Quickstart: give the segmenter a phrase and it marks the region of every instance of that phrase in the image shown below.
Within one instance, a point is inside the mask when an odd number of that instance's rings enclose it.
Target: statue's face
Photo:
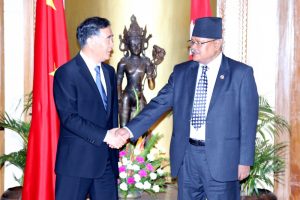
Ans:
[[[136,38],[132,38],[129,40],[129,44],[128,47],[131,53],[131,54],[138,55],[142,52],[142,42],[141,38],[135,37]]]

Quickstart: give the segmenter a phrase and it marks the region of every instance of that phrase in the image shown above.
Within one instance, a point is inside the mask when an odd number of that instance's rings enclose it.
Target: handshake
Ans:
[[[123,128],[114,128],[110,130],[109,130],[106,135],[104,139],[104,143],[105,141],[109,146],[110,148],[114,148],[118,149],[122,147],[127,142],[130,137],[130,133],[127,129]]]

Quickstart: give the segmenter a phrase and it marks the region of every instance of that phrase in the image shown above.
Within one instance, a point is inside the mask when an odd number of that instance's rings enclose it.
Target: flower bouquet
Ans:
[[[121,197],[122,195],[126,200],[129,195],[139,192],[140,193],[144,191],[150,194],[155,196],[155,193],[161,192],[165,192],[166,182],[166,177],[170,174],[166,172],[165,173],[164,168],[169,165],[169,161],[165,158],[165,154],[155,146],[158,141],[162,136],[158,134],[150,135],[150,139],[144,138],[139,139],[136,145],[128,143],[122,151],[120,151],[119,168],[119,177],[118,184]]]

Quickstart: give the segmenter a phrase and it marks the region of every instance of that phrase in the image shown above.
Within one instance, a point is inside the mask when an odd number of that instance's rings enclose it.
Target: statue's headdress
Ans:
[[[147,30],[146,25],[144,29],[142,29],[138,24],[136,18],[133,14],[131,17],[131,23],[129,28],[127,31],[126,25],[123,32],[123,39],[121,35],[119,35],[120,42],[119,49],[124,52],[126,51],[126,55],[128,55],[128,46],[127,46],[130,39],[134,37],[135,39],[136,37],[140,38],[143,44],[143,51],[147,49],[148,47],[148,43],[149,39],[153,36],[151,34],[147,37],[146,38]],[[121,47],[123,42],[124,46],[124,48]]]
[[[133,14],[131,17],[131,22],[129,30],[127,31],[126,27],[125,27],[123,32],[124,36],[124,38],[133,37],[145,37],[147,31],[145,26],[144,30],[139,26],[136,20],[136,18]]]

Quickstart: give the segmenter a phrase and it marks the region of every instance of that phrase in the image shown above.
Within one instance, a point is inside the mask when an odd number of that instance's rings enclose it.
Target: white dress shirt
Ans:
[[[208,68],[207,73],[206,71],[208,83],[207,90],[206,104],[205,111],[206,116],[207,114],[207,113],[211,98],[213,90],[216,80],[218,74],[222,59],[222,53],[220,53],[216,58],[206,65]],[[205,140],[205,125],[201,126],[197,131],[190,123],[190,138],[192,138],[198,140]],[[202,71],[202,67],[204,64],[199,63],[199,65],[196,83],[195,88],[196,90],[196,86],[201,76]],[[128,130],[130,134],[130,138],[134,137],[133,136],[133,134],[130,129],[125,126],[124,128]]]
[[[212,95],[217,76],[218,74],[222,59],[222,53],[220,53],[216,58],[206,65],[207,67],[207,73],[206,71],[208,84],[207,87],[207,94],[206,98],[205,115],[207,115],[207,113]],[[191,123],[190,124],[190,138],[192,138],[198,140],[205,140],[205,124],[203,125],[197,130],[193,127]],[[196,83],[195,87],[195,91],[198,82],[201,76],[202,71],[202,67],[204,64],[199,63],[199,65]]]
[[[100,74],[101,82],[104,88],[106,94],[107,96],[107,92],[106,83],[103,71],[101,64],[102,63],[95,64],[97,63],[95,63],[90,59],[81,51],[80,50],[80,54],[87,66],[95,82],[96,82],[96,73],[95,68],[97,65],[100,66]],[[108,130],[105,137],[103,141],[106,142],[107,142],[107,135],[109,132],[109,130]]]
[[[100,74],[101,82],[104,88],[106,94],[107,96],[107,90],[106,83],[103,71],[101,64],[102,63],[95,63],[85,55],[84,54],[81,50],[80,53],[80,54],[87,66],[95,82],[96,82],[96,73],[95,68],[96,66],[100,66]]]

